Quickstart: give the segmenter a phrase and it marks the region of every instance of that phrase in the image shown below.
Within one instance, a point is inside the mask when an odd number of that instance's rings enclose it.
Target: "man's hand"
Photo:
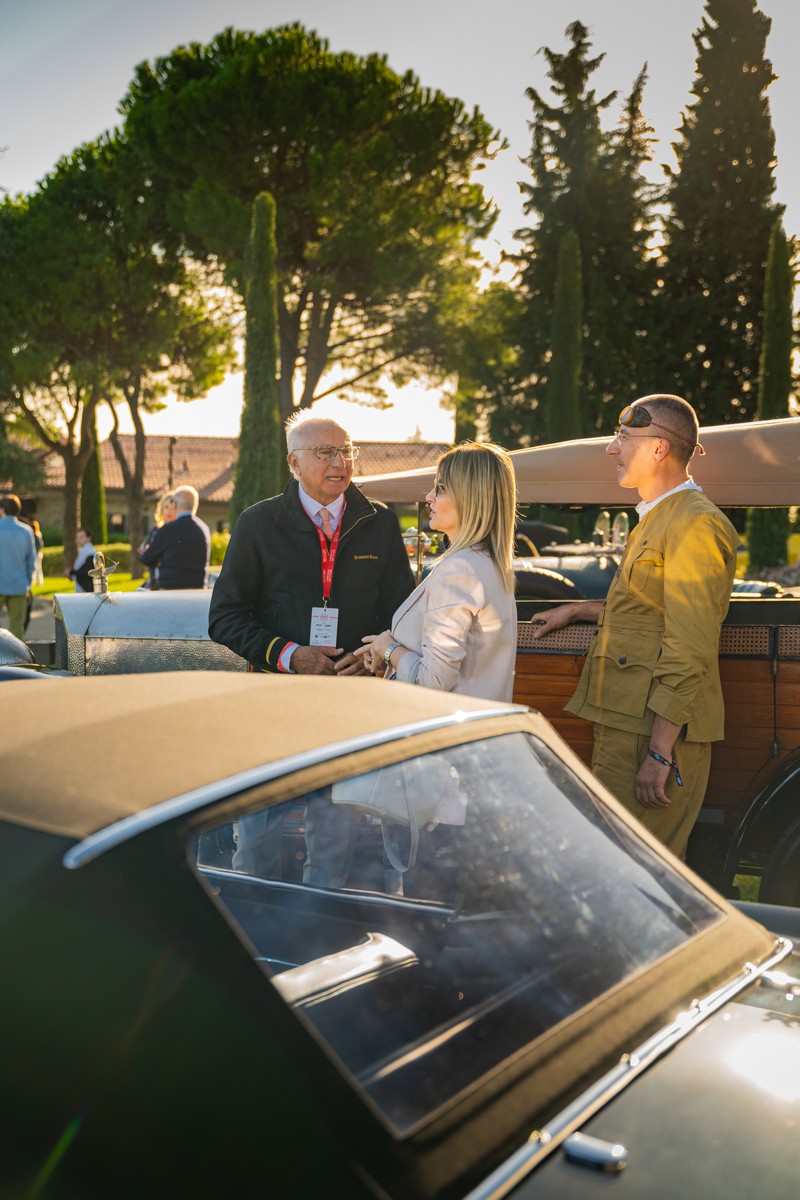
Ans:
[[[651,757],[648,752],[635,778],[636,799],[645,807],[655,809],[668,807],[672,801],[666,794],[665,787],[671,767]],[[650,748],[669,761],[673,759],[674,746],[682,728],[659,714],[655,714],[650,739]]]
[[[337,672],[332,659],[337,658],[343,653],[342,648],[335,648],[316,646],[297,646],[291,655],[290,664],[292,671],[299,674],[320,675],[333,675]]]
[[[652,758],[648,755],[636,775],[635,786],[637,800],[646,808],[656,809],[669,807],[671,801],[664,790],[671,768]]]
[[[533,623],[538,627],[534,630],[533,638],[538,639],[548,634],[578,621],[588,622],[596,621],[602,609],[602,601],[588,600],[564,604],[537,614],[533,619]]]
[[[334,670],[337,675],[355,676],[368,674],[364,660],[355,653],[347,653],[334,664]]]

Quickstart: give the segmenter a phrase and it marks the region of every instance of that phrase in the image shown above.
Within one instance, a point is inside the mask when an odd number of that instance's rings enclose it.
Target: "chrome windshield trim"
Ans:
[[[742,974],[702,999],[693,1001],[689,1009],[678,1014],[674,1021],[655,1034],[635,1050],[622,1056],[619,1063],[579,1096],[542,1129],[533,1132],[526,1144],[516,1151],[475,1189],[464,1200],[501,1200],[586,1121],[634,1080],[655,1061],[696,1028],[707,1018],[748,987],[758,982],[792,951],[793,943],[787,938],[777,938],[777,951],[759,966],[747,962]]]
[[[63,867],[70,870],[80,868],[114,847],[148,830],[175,818],[191,813],[222,799],[229,799],[237,793],[271,781],[284,775],[356,752],[438,729],[489,719],[524,714],[530,710],[525,705],[510,705],[502,709],[461,711],[347,739],[243,771],[211,784],[204,785],[121,819],[87,837],[66,852],[63,859]]]

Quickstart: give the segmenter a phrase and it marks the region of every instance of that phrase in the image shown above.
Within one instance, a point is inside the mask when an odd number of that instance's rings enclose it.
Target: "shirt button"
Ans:
[[[625,655],[621,655],[618,659],[619,664],[624,666],[627,662],[627,658]]]

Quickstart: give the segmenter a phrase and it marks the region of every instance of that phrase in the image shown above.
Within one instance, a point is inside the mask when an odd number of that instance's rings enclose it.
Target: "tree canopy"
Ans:
[[[65,157],[28,199],[6,200],[0,209],[7,268],[0,282],[0,395],[21,414],[43,443],[63,458],[66,475],[64,522],[65,547],[70,551],[78,523],[81,478],[94,446],[94,413],[101,402],[128,404],[141,447],[141,461],[127,477],[133,538],[141,505],[144,445],[140,406],[154,405],[168,389],[187,399],[200,395],[223,378],[232,356],[230,328],[213,310],[214,298],[201,293],[187,265],[157,247],[133,161],[120,139],[104,138]]]
[[[792,353],[794,340],[793,301],[796,279],[794,261],[794,245],[789,244],[779,219],[772,228],[766,274],[763,313],[763,334],[760,359],[757,413],[758,420],[779,418],[788,416],[792,385]],[[780,565],[787,561],[787,539],[789,531],[789,515],[786,509],[749,509],[747,525],[750,571]]]
[[[182,46],[166,57],[139,66],[122,105],[127,138],[141,157],[155,188],[165,188],[166,239],[202,258],[221,261],[228,280],[245,296],[244,265],[254,197],[268,190],[276,204],[281,416],[318,398],[324,373],[335,367],[327,391],[355,386],[367,391],[384,371],[401,379],[419,366],[440,364],[442,347],[435,334],[459,293],[465,306],[475,278],[474,243],[489,232],[496,214],[471,175],[499,148],[498,136],[478,111],[467,113],[461,102],[423,87],[413,73],[395,74],[382,56],[333,53],[325,40],[295,24],[257,34],[227,29],[207,45]]]
[[[581,281],[581,253],[577,235],[569,231],[563,235],[559,248],[554,293],[548,404],[547,409],[547,435],[550,442],[566,441],[581,436],[580,392],[582,372],[583,331]]]
[[[234,491],[229,517],[231,528],[243,510],[261,499],[277,494],[283,486],[286,474],[283,430],[280,415],[277,374],[278,351],[275,222],[275,205],[269,193],[263,193],[253,202],[253,215],[247,261],[246,309],[247,315],[244,399]]]
[[[637,393],[648,370],[649,307],[656,281],[647,245],[653,226],[651,207],[653,189],[645,180],[641,169],[650,156],[650,131],[640,110],[646,71],[637,76],[616,128],[604,128],[603,115],[617,98],[616,91],[598,98],[590,80],[605,55],[590,56],[589,30],[577,21],[566,30],[572,46],[563,54],[544,48],[554,104],[532,87],[526,92],[533,105],[532,149],[527,161],[532,179],[521,184],[527,213],[535,218],[535,225],[517,231],[523,247],[517,259],[525,310],[520,336],[529,417],[519,416],[528,441],[542,439],[548,424],[543,413],[553,394],[549,387],[554,298],[560,246],[565,233],[574,232],[580,248],[584,333],[580,417],[581,433],[611,429],[622,404]],[[507,414],[498,414],[501,423],[508,424]]]
[[[771,227],[783,209],[774,203],[775,141],[766,91],[775,77],[764,50],[772,21],[757,9],[756,0],[707,0],[701,25],[694,35],[697,59],[692,101],[684,115],[676,148],[677,168],[669,172],[665,261],[661,301],[664,349],[662,390],[677,391],[694,405],[703,424],[752,419],[755,414],[766,265]]]

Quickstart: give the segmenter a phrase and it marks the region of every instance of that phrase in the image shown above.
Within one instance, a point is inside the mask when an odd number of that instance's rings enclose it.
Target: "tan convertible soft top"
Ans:
[[[170,673],[62,678],[2,685],[6,706],[0,742],[0,820],[79,839],[144,809],[247,770],[385,730],[450,717],[457,712],[513,712],[513,707],[427,689],[386,684],[376,679],[349,679],[191,671]]]
[[[800,418],[710,427],[700,432],[706,456],[695,455],[691,464],[691,475],[715,503],[724,507],[755,506],[759,507],[786,506],[800,503]],[[617,485],[613,465],[605,453],[608,438],[593,438],[531,448],[513,452],[520,501],[524,503],[621,505],[630,506],[638,501],[638,495]],[[434,467],[427,469],[361,478],[358,484],[368,496],[387,502],[421,502],[433,484]]]

